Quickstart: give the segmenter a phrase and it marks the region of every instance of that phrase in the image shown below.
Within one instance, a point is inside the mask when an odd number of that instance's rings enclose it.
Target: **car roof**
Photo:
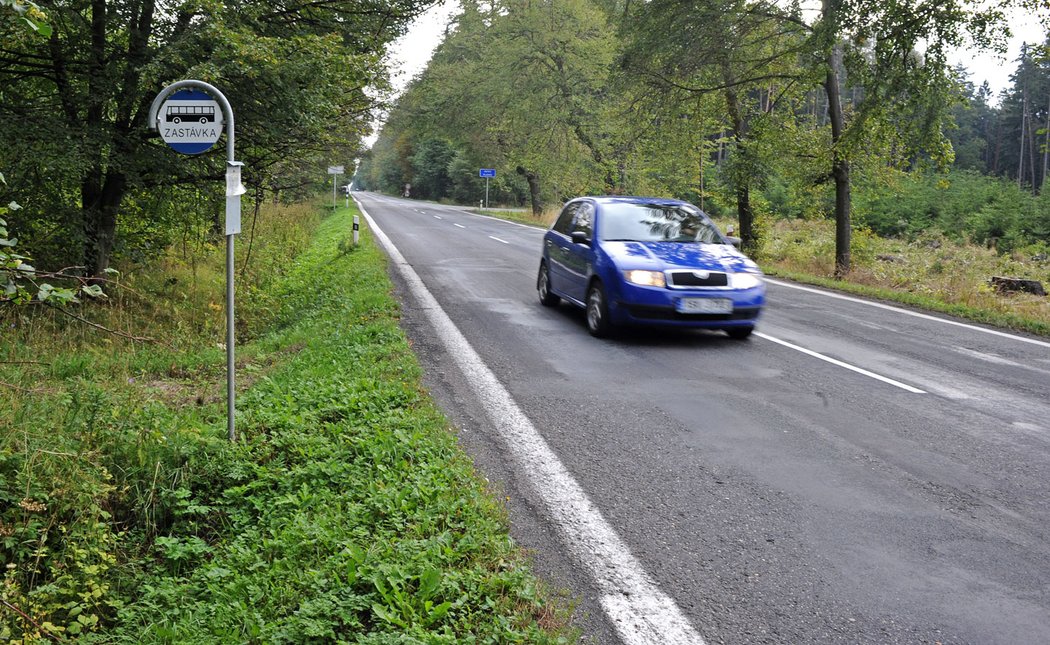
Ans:
[[[588,196],[576,198],[571,201],[584,200],[588,200],[593,201],[599,204],[626,203],[645,205],[659,205],[666,206],[683,205],[697,208],[690,203],[685,201],[671,198],[634,196],[605,195],[607,196]]]

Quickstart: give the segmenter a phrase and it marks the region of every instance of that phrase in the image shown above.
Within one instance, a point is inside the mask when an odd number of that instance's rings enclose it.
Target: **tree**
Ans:
[[[432,137],[442,137],[487,167],[497,167],[500,177],[519,177],[527,189],[534,212],[540,213],[546,200],[558,200],[583,192],[610,192],[616,189],[618,163],[606,124],[606,80],[615,51],[615,35],[607,26],[607,16],[589,0],[531,1],[509,0],[485,4],[467,0],[449,28],[447,39],[438,47],[426,71],[410,85],[385,124],[381,139],[407,137],[415,144]]]
[[[992,44],[1005,27],[999,10],[966,0],[910,0],[888,4],[874,0],[822,0],[820,16],[812,27],[813,58],[823,70],[831,130],[831,175],[835,184],[835,208],[836,230],[835,273],[841,277],[850,271],[851,213],[851,161],[873,136],[889,138],[901,157],[913,160],[922,149],[939,164],[950,162],[950,151],[943,133],[951,86],[946,54],[969,37],[978,47]],[[859,100],[846,102],[841,91],[847,84],[860,89]]]
[[[449,166],[456,154],[455,150],[446,140],[435,138],[429,138],[417,145],[411,160],[415,180],[413,184],[413,193],[419,198],[439,200],[445,197],[450,187]]]
[[[768,120],[781,113],[790,117],[788,110],[776,111],[777,103],[790,88],[796,86],[800,75],[796,60],[805,41],[798,27],[749,10],[747,2],[711,0],[651,0],[627,15],[623,32],[634,35],[621,60],[622,68],[661,95],[672,111],[672,124],[676,113],[683,114],[701,97],[718,96],[723,104],[723,119],[717,130],[729,129],[732,150],[726,174],[735,196],[737,215],[744,247],[753,250],[757,245],[751,194],[753,185],[761,180],[763,174],[758,153],[756,120]],[[668,127],[661,120],[660,129]]]
[[[1038,192],[1045,180],[1047,132],[1050,127],[1050,57],[1046,53],[1050,45],[1050,40],[1042,47],[1024,45],[1015,71],[1010,77],[1013,84],[1003,92],[1000,111],[1001,127],[1000,133],[1001,163],[997,169],[1000,174],[1014,178],[1019,186]]]
[[[184,186],[222,177],[224,160],[220,152],[189,161],[178,159],[151,138],[145,121],[152,98],[169,81],[192,77],[220,86],[236,108],[239,149],[249,175],[268,171],[290,157],[323,155],[341,146],[352,154],[361,135],[366,132],[374,102],[363,91],[367,85],[382,84],[385,73],[380,61],[387,43],[403,31],[408,21],[434,0],[399,0],[381,3],[370,0],[294,0],[278,4],[256,0],[228,4],[220,0],[198,0],[162,5],[154,0],[77,0],[45,3],[55,29],[44,43],[12,38],[5,28],[0,55],[0,161],[16,179],[26,207],[17,223],[50,222],[64,240],[61,249],[79,247],[71,261],[83,265],[89,275],[100,275],[110,262],[125,199],[162,186]]]
[[[965,68],[958,66],[953,71],[953,78],[958,95],[951,109],[951,125],[946,129],[954,154],[954,167],[960,169],[989,172],[991,167],[990,143],[993,136],[996,119],[996,111],[987,103],[991,92],[987,82],[983,83],[980,88],[975,88]]]

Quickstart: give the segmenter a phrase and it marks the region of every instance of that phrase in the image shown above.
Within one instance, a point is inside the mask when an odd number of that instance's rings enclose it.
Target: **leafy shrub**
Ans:
[[[916,173],[895,173],[887,170],[888,183],[858,187],[855,200],[856,219],[880,236],[914,238],[927,230],[940,232],[957,241],[971,240],[993,246],[1004,253],[1021,246],[1050,239],[1050,201],[1046,196],[1036,197],[1021,189],[1013,182],[968,171],[956,171],[943,175]]]

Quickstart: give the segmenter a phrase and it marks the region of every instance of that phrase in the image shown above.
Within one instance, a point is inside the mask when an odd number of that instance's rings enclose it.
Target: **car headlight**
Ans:
[[[735,289],[750,289],[760,286],[762,283],[760,275],[755,273],[729,273],[730,282],[730,286]]]
[[[663,272],[643,270],[630,270],[624,272],[624,276],[627,281],[633,284],[644,286],[659,287],[665,287],[666,284]]]

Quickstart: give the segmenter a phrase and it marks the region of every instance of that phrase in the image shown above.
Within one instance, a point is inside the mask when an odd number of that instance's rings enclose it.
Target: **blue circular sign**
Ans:
[[[157,127],[163,140],[172,148],[178,152],[190,155],[200,154],[210,149],[220,137],[223,131],[223,116],[220,104],[207,93],[197,89],[183,89],[173,94],[162,104],[157,116]]]

